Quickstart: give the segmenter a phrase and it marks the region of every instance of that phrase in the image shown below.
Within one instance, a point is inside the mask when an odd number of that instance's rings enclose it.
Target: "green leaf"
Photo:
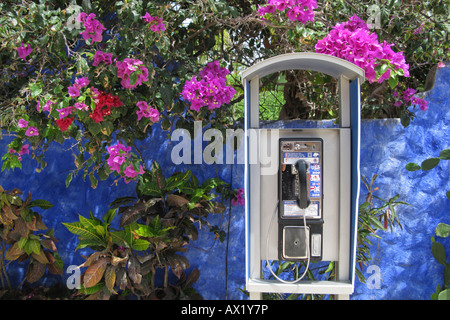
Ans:
[[[136,85],[137,79],[137,73],[139,72],[133,72],[130,76],[130,84],[132,87],[135,83]]]
[[[328,266],[328,267],[325,271],[325,273],[330,272],[333,270],[334,266],[334,261],[331,261]]]
[[[143,239],[135,239],[131,247],[134,250],[138,251],[142,251],[147,250],[150,244],[147,240]]]
[[[18,247],[21,249],[23,249],[26,244],[28,240],[28,238],[21,237],[19,241],[16,243],[18,243]]]
[[[440,159],[445,160],[450,160],[450,149],[445,149],[441,151],[440,155]]]
[[[166,180],[158,163],[157,162],[153,162],[152,171],[153,181],[156,182],[156,183],[161,191],[161,193],[165,190],[166,184]]]
[[[435,232],[437,236],[442,237],[446,237],[450,236],[450,225],[443,223],[439,223],[437,227],[436,228]]]
[[[173,94],[172,90],[171,85],[162,85],[160,89],[161,97],[165,104],[170,105],[172,102],[173,104]]]
[[[202,183],[201,188],[209,191],[210,190],[217,187],[217,186],[225,184],[226,183],[222,180],[218,178],[210,178],[208,179]]]
[[[128,242],[129,240],[127,236],[127,234],[124,230],[120,230],[120,231],[111,232],[110,234],[113,242],[119,246],[127,247],[131,247],[131,244]]]
[[[432,169],[438,165],[440,161],[440,158],[429,158],[422,162],[421,166],[422,168],[422,170],[427,171]]]
[[[448,191],[447,191],[446,195],[449,200],[450,200],[450,190]]]
[[[419,164],[413,163],[409,163],[406,165],[406,169],[409,171],[417,171],[421,169],[421,166],[417,165]]]
[[[94,231],[91,230],[87,228],[80,222],[74,222],[72,223],[62,223],[70,232],[75,234],[79,236],[83,239],[90,239],[99,241],[99,243],[105,244],[104,240]]]
[[[401,122],[401,123],[405,128],[409,126],[411,121],[411,119],[408,115],[404,114],[402,114],[400,118]]]
[[[80,239],[79,244],[76,246],[75,251],[79,249],[82,249],[86,247],[94,248],[99,247],[104,247],[105,245],[104,241],[92,239]]]
[[[450,289],[447,289],[439,293],[438,300],[450,300]]]
[[[105,283],[104,282],[100,282],[95,285],[91,287],[85,288],[83,284],[81,284],[79,291],[81,294],[85,294],[90,295],[95,293],[102,289],[105,285]]]
[[[448,287],[448,286],[450,282],[450,263],[449,263],[445,266],[444,273],[444,286],[447,287]]]
[[[186,172],[173,175],[168,178],[166,182],[166,189],[169,193],[170,192],[177,189],[178,188],[185,182],[189,180],[191,176],[191,170],[187,170]]]
[[[54,93],[57,94],[61,93],[64,87],[63,85],[57,85],[54,89]]]
[[[77,62],[77,69],[80,74],[86,73],[88,72],[90,68],[86,59],[82,58],[80,58]]]
[[[100,123],[92,122],[88,125],[88,127],[89,131],[94,135],[98,135],[101,131],[102,127]]]
[[[91,230],[95,230],[95,226],[100,225],[101,223],[99,220],[94,218],[92,211],[91,212],[90,210],[89,219],[79,215],[79,220],[82,224],[84,226],[87,228],[90,228]]]
[[[138,190],[144,195],[155,196],[160,196],[162,195],[162,191],[161,190],[156,182],[148,181],[144,183],[140,183],[138,186]]]
[[[130,203],[136,200],[136,198],[135,197],[127,196],[125,197],[117,198],[112,202],[111,202],[109,206],[112,208],[116,208],[115,209]]]
[[[30,86],[31,94],[32,98],[36,98],[38,96],[42,93],[42,83],[38,82],[36,83],[30,84]]]
[[[38,207],[42,209],[49,209],[53,207],[53,206],[49,201],[45,200],[44,200],[38,199],[40,200],[33,200],[28,206],[28,208]]]
[[[375,217],[371,215],[368,216],[368,217],[370,221],[371,224],[377,228],[382,230],[386,230],[385,229],[382,223]]]
[[[41,249],[40,243],[38,240],[34,239],[28,239],[28,240],[24,246],[24,249],[26,253],[30,255],[30,254],[34,252],[35,253],[38,255],[40,254],[40,247]]]
[[[91,172],[89,175],[89,179],[91,183],[91,187],[95,190],[98,184],[98,179],[95,177],[94,172]]]
[[[66,178],[65,183],[66,188],[68,188],[68,187],[70,184],[73,178],[73,173],[69,173]]]
[[[397,86],[399,82],[398,77],[394,76],[391,76],[388,80],[388,82],[391,88],[393,89]]]
[[[118,209],[114,208],[108,210],[103,217],[104,223],[106,225],[112,224],[111,223],[116,214],[117,210]]]
[[[437,242],[433,242],[432,245],[432,253],[434,257],[437,261],[445,266],[447,264],[446,257],[445,249],[443,245],[441,243]]]

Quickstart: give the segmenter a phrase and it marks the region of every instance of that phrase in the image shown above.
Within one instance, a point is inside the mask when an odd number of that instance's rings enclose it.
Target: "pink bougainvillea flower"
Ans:
[[[19,150],[19,154],[29,154],[29,144],[26,144],[22,146],[20,152]]]
[[[75,84],[78,89],[82,88],[89,85],[89,79],[86,77],[80,77],[82,78],[78,78],[75,80]]]
[[[366,23],[355,14],[346,23],[339,23],[335,25],[326,37],[318,41],[315,47],[317,53],[327,54],[341,58],[351,62],[364,69],[366,77],[371,83],[377,81],[381,82],[388,79],[391,74],[389,70],[384,73],[377,79],[376,67],[384,64],[383,60],[387,60],[395,70],[402,69],[404,77],[409,77],[409,65],[405,63],[405,58],[402,52],[395,52],[390,48],[394,45],[385,42],[379,43],[376,33],[370,33],[369,29]]]
[[[148,81],[148,69],[143,66],[143,62],[137,59],[126,58],[122,61],[116,61],[117,73],[118,78],[122,79],[120,84],[125,88],[130,89],[134,89],[138,86],[142,84],[143,82]],[[135,83],[131,85],[131,79],[133,73],[136,77]]]
[[[144,172],[142,165],[140,165],[140,170],[138,172],[134,169],[132,164],[131,164],[125,168],[124,173],[125,177],[130,178],[135,178],[137,175],[145,173]]]
[[[70,106],[65,108],[59,109],[57,109],[57,110],[59,114],[59,119],[61,119],[65,118],[71,114],[74,108],[73,106]]]
[[[19,151],[17,151],[11,148],[7,150],[9,154],[13,154],[17,153],[19,155],[17,156],[19,161],[22,161],[22,155],[27,154],[29,154],[29,146],[28,144],[24,144]]]
[[[96,15],[94,13],[90,13],[88,16],[85,12],[81,12],[76,19],[80,22],[82,22],[85,28],[85,31],[81,32],[80,33],[85,41],[91,39],[92,43],[97,42],[101,42],[102,40],[102,32],[107,29],[100,23],[100,22],[95,19]]]
[[[25,60],[26,60],[26,58],[33,50],[29,44],[26,45],[26,48],[22,42],[22,46],[16,49],[18,53],[19,57]]]
[[[162,18],[159,18],[154,16],[152,17],[147,11],[146,14],[143,16],[142,17],[146,22],[150,24],[150,28],[153,32],[158,33],[162,31],[165,31],[165,26]]]
[[[190,109],[192,110],[199,111],[202,107],[207,106],[209,110],[219,108],[223,105],[229,103],[236,92],[234,88],[226,86],[226,76],[230,73],[226,68],[220,67],[218,61],[213,62],[209,63],[199,72],[200,81],[195,76],[191,78],[191,80],[186,81],[181,94],[182,98],[190,103]]]
[[[428,109],[429,103],[429,102],[421,98],[416,97],[413,95],[417,92],[415,89],[409,88],[405,90],[400,94],[398,92],[394,92],[393,95],[395,99],[394,106],[398,107],[403,106],[409,107],[411,105],[418,105],[419,107],[422,111],[426,111]]]
[[[49,100],[43,105],[42,110],[41,110],[41,106],[39,101],[37,101],[37,111],[45,111],[51,112],[51,107],[56,103]]]
[[[111,65],[113,61],[112,60],[113,54],[111,53],[105,53],[99,50],[94,54],[94,59],[93,66],[97,66],[102,62],[106,64],[107,65]]]
[[[129,155],[129,151],[131,151],[131,147],[127,147],[121,143],[117,141],[116,145],[111,146],[106,148],[109,155],[107,161],[107,163],[111,170],[115,171],[119,173],[120,173],[120,166],[125,160]]]
[[[86,104],[78,102],[76,103],[75,103],[74,107],[76,108],[74,109],[80,110],[89,111],[89,107]]]
[[[419,107],[422,111],[426,111],[428,108],[429,102],[421,98],[416,97],[412,97],[411,100],[411,104],[414,105],[419,105]]]
[[[70,86],[69,88],[68,86],[68,91],[69,95],[73,98],[77,97],[81,94],[80,93],[79,89],[74,86]]]
[[[135,171],[133,164],[128,162],[129,161],[131,148],[126,146],[119,142],[118,141],[115,145],[107,147],[108,156],[107,157],[107,163],[111,170],[123,175],[126,183],[128,183],[138,175],[144,173],[142,165],[139,165],[139,171]],[[121,171],[123,167],[123,172]]]
[[[28,127],[28,128],[25,133],[25,135],[29,137],[34,136],[38,136],[39,134],[39,133],[36,127]]]
[[[245,205],[244,192],[245,191],[241,188],[239,188],[235,196],[231,201],[232,205],[238,205],[242,206]]]
[[[305,24],[309,21],[313,21],[315,15],[313,10],[317,8],[317,1],[313,0],[268,0],[266,5],[262,6],[260,5],[258,9],[259,15],[265,18],[266,14],[272,14],[277,12],[281,13],[286,14],[287,18],[292,21],[297,21]]]
[[[159,112],[156,108],[153,108],[150,106],[144,101],[140,101],[136,103],[139,109],[135,112],[138,116],[138,121],[140,121],[143,117],[148,118],[153,122],[158,122],[160,117]]]
[[[21,128],[25,128],[27,127],[29,122],[23,119],[20,119],[18,122],[18,127]]]

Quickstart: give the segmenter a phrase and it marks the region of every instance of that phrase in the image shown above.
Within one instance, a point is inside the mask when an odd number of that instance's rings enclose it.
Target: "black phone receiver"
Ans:
[[[295,164],[297,171],[298,187],[299,185],[297,204],[301,209],[306,209],[310,204],[310,200],[308,195],[309,191],[307,187],[307,174],[306,174],[308,167],[308,163],[304,160],[298,160]]]

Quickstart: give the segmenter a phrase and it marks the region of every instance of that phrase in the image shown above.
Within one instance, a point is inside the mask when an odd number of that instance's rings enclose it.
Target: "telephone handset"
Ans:
[[[323,140],[319,138],[281,138],[279,144],[280,148],[279,189],[278,240],[278,253],[280,260],[289,261],[322,260],[323,216],[322,208],[323,198]]]
[[[304,160],[297,160],[296,164],[295,162],[295,167],[297,171],[298,182],[299,190],[297,191],[298,195],[298,198],[297,203],[300,209],[306,209],[310,204],[309,195],[308,197],[307,187],[306,170],[308,169],[308,165],[306,161]]]

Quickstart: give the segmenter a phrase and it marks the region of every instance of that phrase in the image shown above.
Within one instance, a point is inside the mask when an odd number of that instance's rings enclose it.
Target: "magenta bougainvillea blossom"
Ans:
[[[402,52],[394,52],[391,48],[393,45],[386,42],[380,43],[375,33],[371,33],[366,23],[355,14],[348,22],[336,24],[325,38],[319,40],[315,47],[316,52],[335,56],[351,62],[364,69],[366,78],[371,82],[382,82],[390,78],[392,70],[388,68],[377,78],[376,68],[387,61],[393,66],[394,70],[401,70],[405,77],[409,77],[409,65],[405,63],[405,58]]]
[[[218,61],[208,63],[199,73],[200,81],[195,76],[185,83],[184,87],[181,94],[184,99],[190,102],[190,109],[200,112],[200,108],[206,106],[210,109],[220,108],[223,105],[229,103],[236,92],[234,88],[226,85],[226,76],[230,73],[227,69],[220,66]]]
[[[37,101],[37,108],[36,108],[38,112],[42,111],[46,111],[51,112],[51,107],[56,103],[48,99],[48,101],[44,104],[45,105],[41,107],[41,105],[39,101]]]
[[[268,0],[266,5],[262,6],[259,6],[258,11],[259,15],[264,17],[268,14],[277,13],[275,12],[285,13],[288,19],[292,21],[297,21],[305,24],[309,21],[313,21],[315,15],[313,10],[317,8],[317,1],[313,0]]]
[[[107,29],[100,23],[100,22],[95,19],[96,15],[94,13],[90,13],[88,16],[85,12],[81,12],[76,19],[80,22],[84,24],[85,29],[82,33],[81,31],[80,33],[85,41],[92,39],[92,43],[97,42],[101,42],[102,40],[102,32]]]
[[[142,84],[143,82],[148,81],[148,70],[144,65],[143,67],[143,62],[137,59],[126,58],[122,61],[116,61],[116,67],[118,68],[117,73],[118,78],[122,79],[121,83],[123,87],[129,89],[133,89]],[[132,82],[132,74],[136,75],[133,85]]]
[[[59,119],[61,119],[65,118],[71,114],[74,109],[74,107],[73,106],[69,106],[69,107],[58,109],[57,110],[59,114]]]
[[[94,59],[92,66],[97,66],[102,62],[106,64],[104,65],[110,65],[114,62],[112,60],[113,54],[111,53],[106,53],[99,50],[94,54],[93,60]]]
[[[108,160],[107,158],[107,163],[111,170],[115,171],[119,173],[120,173],[121,167],[120,169],[121,166],[126,160],[129,156],[129,152],[131,151],[131,147],[130,146],[126,146],[119,142],[116,143],[116,144],[106,148],[109,155]]]
[[[160,118],[159,111],[155,108],[150,107],[145,101],[140,101],[136,103],[139,109],[135,112],[138,116],[138,121],[140,121],[143,117],[148,118],[154,123],[159,121],[159,116]]]
[[[20,119],[18,122],[18,127],[21,128],[26,128],[28,126],[29,122],[23,119]]]
[[[143,16],[142,17],[150,26],[150,28],[153,32],[158,33],[162,31],[165,31],[165,26],[163,22],[163,19],[155,16],[151,16],[147,11],[146,14]]]
[[[426,111],[428,108],[428,101],[424,100],[424,99],[416,97],[414,95],[417,91],[414,89],[410,88],[405,90],[400,94],[397,92],[393,93],[394,97],[396,100],[394,104],[395,106],[399,107],[405,105],[405,106],[414,105],[419,105],[419,106],[422,111]]]
[[[130,156],[131,147],[126,146],[119,142],[115,143],[117,144],[107,147],[108,156],[107,163],[111,170],[121,174],[122,169],[122,165],[126,163],[129,159],[131,155]],[[139,171],[136,171],[131,163],[123,169],[123,173],[126,184],[130,181],[128,180],[134,178],[139,174],[143,174],[144,172],[142,165],[139,165]]]
[[[18,53],[19,57],[25,60],[26,60],[26,58],[33,50],[30,45],[31,44],[27,44],[25,47],[23,43],[22,43],[21,47],[20,47],[16,49]]]
[[[79,96],[80,94],[80,89],[87,86],[89,83],[89,81],[87,77],[83,77],[75,80],[75,82],[73,86],[68,87],[68,92],[70,97],[75,98]]]
[[[25,154],[29,154],[29,144],[24,144],[19,151],[17,151],[11,148],[8,149],[8,153],[11,154],[15,154],[17,153],[18,160],[21,161],[22,161],[22,155]]]
[[[238,205],[242,206],[245,205],[244,192],[245,191],[241,188],[237,189],[236,195],[231,199],[232,206],[233,205]]]
[[[124,169],[124,175],[125,183],[128,183],[129,181],[130,180],[126,178],[128,178],[132,179],[141,174],[144,174],[144,172],[143,168],[141,164],[139,166],[139,171],[136,171],[131,163]]]
[[[39,134],[38,129],[35,127],[28,127],[25,133],[26,136],[30,137],[34,136],[38,136]]]

